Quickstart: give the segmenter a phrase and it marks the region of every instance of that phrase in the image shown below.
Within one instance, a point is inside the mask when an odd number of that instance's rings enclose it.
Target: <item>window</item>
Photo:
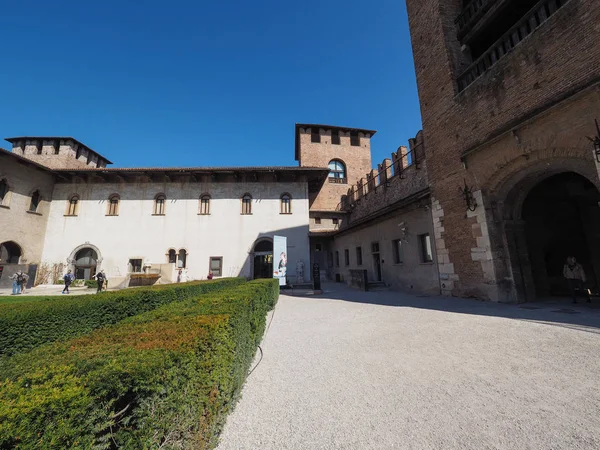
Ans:
[[[59,154],[60,150],[60,140],[56,140],[54,143],[54,154],[57,155]]]
[[[312,128],[311,131],[311,142],[314,143],[320,143],[320,133],[318,128]]]
[[[200,198],[200,209],[199,214],[202,215],[210,215],[210,202],[211,198],[209,194],[203,194]]]
[[[289,194],[286,193],[281,196],[280,214],[291,214],[291,197]]]
[[[421,252],[421,262],[432,262],[433,260],[430,235],[428,234],[419,235],[419,239]]]
[[[372,246],[372,253],[379,253],[379,242],[375,242],[371,244]]]
[[[36,190],[32,195],[31,198],[30,204],[29,211],[33,212],[37,212],[41,198],[39,191]]]
[[[0,205],[6,205],[8,198],[9,187],[7,182],[6,179],[2,179],[4,180],[0,180]]]
[[[358,133],[358,131],[351,131],[350,136],[351,147],[352,146],[360,146],[360,139]]]
[[[223,258],[224,257],[210,257],[210,264],[209,262],[210,271],[212,272],[213,276],[218,276],[218,277],[222,276]]]
[[[343,162],[339,160],[331,160],[328,165],[329,171],[328,179],[329,177],[329,182],[342,183],[346,183],[346,170],[345,166]]]
[[[362,265],[362,247],[358,246],[360,247],[356,247],[356,255],[357,265]]]
[[[165,210],[166,196],[163,194],[158,194],[155,198],[154,207],[154,211],[153,215],[165,215]]]
[[[187,266],[187,251],[184,249],[180,249],[178,254],[177,263],[177,267],[180,268],[186,268]]]
[[[403,262],[403,251],[402,240],[398,239],[392,241],[392,245],[393,255],[394,264],[402,264]]]
[[[340,145],[340,139],[339,130],[331,130],[331,143],[334,145]]]
[[[116,194],[109,196],[108,205],[108,211],[107,215],[110,216],[117,216],[119,212],[119,205],[120,197]]]
[[[142,272],[142,259],[129,259],[128,268],[130,273],[138,273]]]
[[[339,261],[339,251],[336,251],[335,254],[335,266],[338,267],[339,267],[340,264],[339,263],[340,259]]]
[[[333,225],[339,225],[339,219],[337,217],[333,217],[335,218],[332,218],[332,221]]]
[[[322,251],[322,244],[318,243],[316,244],[315,245],[315,251],[319,252]]]
[[[344,253],[345,266],[349,266],[350,262],[349,254],[349,250],[345,248]]]
[[[250,194],[245,194],[242,198],[242,209],[241,214],[244,215],[248,215],[252,214],[252,198]]]
[[[37,155],[42,155],[43,145],[43,141],[41,140],[39,141],[37,141],[36,144]]]
[[[66,216],[76,216],[78,213],[78,206],[79,198],[77,195],[73,195],[69,200],[68,203]]]
[[[321,224],[321,219],[320,217],[316,217],[314,218],[315,224]]]
[[[172,263],[175,264],[177,259],[177,251],[176,253],[175,249],[169,249],[167,256],[168,260],[168,263]]]
[[[82,147],[81,145],[77,145],[76,155],[76,159],[79,159],[82,154]]]

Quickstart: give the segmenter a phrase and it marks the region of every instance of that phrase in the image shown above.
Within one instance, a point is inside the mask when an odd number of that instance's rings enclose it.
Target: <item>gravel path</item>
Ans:
[[[242,398],[227,421],[218,450],[397,449],[600,449],[600,310],[579,306],[571,310],[571,306],[546,304],[539,309],[526,309],[513,305],[500,305],[460,299],[424,298],[389,292],[368,293],[354,292],[337,285],[320,297],[281,296],[270,328],[263,342],[264,358],[247,382]]]

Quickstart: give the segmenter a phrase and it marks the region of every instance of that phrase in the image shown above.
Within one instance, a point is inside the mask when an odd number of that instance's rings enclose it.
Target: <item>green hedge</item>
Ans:
[[[51,300],[40,302],[27,302],[12,304],[0,304],[0,359],[35,347],[45,343],[81,335],[103,326],[113,324],[128,317],[148,311],[162,305],[244,283],[244,278],[227,278],[224,279],[129,289],[120,291],[73,297],[55,297]]]
[[[130,449],[153,448],[182,448],[205,449],[214,448],[226,415],[235,403],[265,328],[266,314],[275,304],[278,294],[277,280],[260,280],[199,297],[195,300],[172,303],[76,339],[39,347],[28,353],[16,355],[8,360],[0,384],[0,448],[40,449],[87,448],[117,448]]]

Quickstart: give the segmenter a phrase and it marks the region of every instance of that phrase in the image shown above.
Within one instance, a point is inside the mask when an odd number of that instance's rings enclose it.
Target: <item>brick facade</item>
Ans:
[[[429,178],[433,196],[443,214],[436,231],[437,249],[447,251],[448,274],[440,268],[441,276],[451,282],[444,292],[450,295],[471,296],[498,301],[523,301],[528,295],[516,278],[519,268],[511,251],[507,231],[514,219],[509,213],[534,185],[553,174],[568,171],[579,173],[596,185],[600,185],[592,147],[586,137],[595,135],[593,118],[600,115],[600,32],[597,24],[600,20],[600,3],[595,0],[569,0],[549,18],[467,87],[459,92],[458,79],[471,63],[467,49],[458,41],[456,19],[464,6],[461,0],[407,0],[407,4],[425,137]],[[478,204],[476,211],[468,213],[460,189],[466,182],[472,189]]]

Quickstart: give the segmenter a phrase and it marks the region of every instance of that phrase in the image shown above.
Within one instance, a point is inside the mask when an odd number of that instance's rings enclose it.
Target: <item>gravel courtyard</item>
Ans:
[[[245,384],[242,398],[228,419],[218,450],[299,449],[600,449],[600,310],[581,305],[500,305],[469,300],[411,296],[392,292],[360,293],[335,285],[320,296],[281,296],[263,344],[264,358]]]

